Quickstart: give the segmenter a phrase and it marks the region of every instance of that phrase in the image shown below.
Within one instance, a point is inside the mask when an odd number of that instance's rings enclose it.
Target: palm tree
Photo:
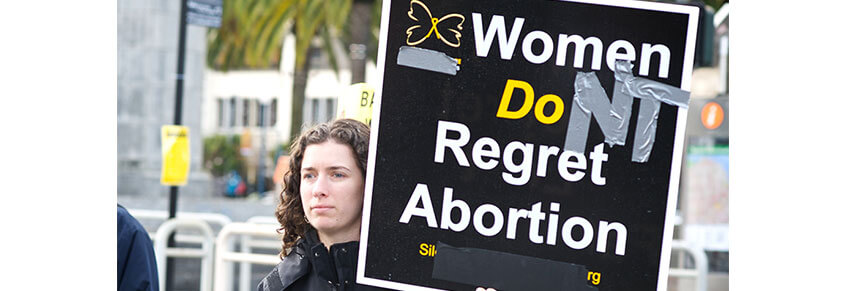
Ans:
[[[302,122],[302,111],[309,68],[309,61],[317,48],[312,47],[314,39],[320,39],[332,68],[338,73],[338,57],[335,51],[346,51],[339,43],[363,43],[373,47],[372,43],[378,38],[367,36],[377,35],[378,25],[369,20],[369,29],[365,29],[364,41],[360,40],[362,36],[351,35],[357,28],[344,29],[353,6],[353,0],[226,0],[220,28],[208,30],[208,50],[206,62],[209,67],[222,71],[245,68],[269,68],[278,66],[281,55],[282,38],[289,30],[293,30],[296,41],[296,45],[291,124],[291,139],[300,133]],[[370,11],[375,7],[380,7],[380,0],[367,0],[371,6],[366,11],[356,7],[356,15]],[[353,70],[353,80],[363,80],[363,64],[359,73]],[[367,54],[374,59],[375,53]],[[368,14],[363,18],[371,18]],[[361,64],[367,60],[360,60]]]

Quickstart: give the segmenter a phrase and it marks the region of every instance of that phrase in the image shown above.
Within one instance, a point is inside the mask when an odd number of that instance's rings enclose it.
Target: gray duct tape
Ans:
[[[648,161],[655,137],[658,120],[658,116],[660,109],[660,101],[648,99],[641,99],[639,110],[640,113],[637,120],[637,126],[635,134],[634,145],[632,156],[632,161],[636,162],[643,163]]]
[[[566,139],[565,149],[581,147],[579,152],[583,153],[589,128],[590,116],[594,116],[605,135],[605,142],[611,146],[616,145],[624,145],[627,128],[625,120],[629,119],[632,100],[628,95],[618,99],[614,94],[614,101],[612,105],[594,72],[585,73],[577,72],[575,80],[575,92],[573,100],[573,110],[570,117],[569,132]]]
[[[437,252],[434,258],[432,278],[466,284],[476,287],[494,288],[501,291],[514,290],[560,290],[583,291],[598,291],[596,287],[589,285],[587,271],[584,266],[575,264],[475,248],[457,248],[438,242],[436,246]]]
[[[625,145],[630,120],[633,97],[641,100],[635,137],[635,148],[632,155],[632,161],[642,163],[647,161],[653,145],[657,123],[657,119],[661,102],[686,109],[689,103],[690,93],[679,88],[654,81],[633,76],[632,72],[633,66],[630,61],[616,60],[615,79],[612,104],[608,99],[603,87],[593,72],[587,73],[578,72],[575,79],[575,91],[570,122],[568,127],[564,150],[584,153],[589,126],[590,116],[595,117],[608,145]]]
[[[455,75],[460,68],[456,59],[449,56],[442,52],[421,48],[406,46],[401,46],[397,58],[397,64],[399,65],[453,75]]]

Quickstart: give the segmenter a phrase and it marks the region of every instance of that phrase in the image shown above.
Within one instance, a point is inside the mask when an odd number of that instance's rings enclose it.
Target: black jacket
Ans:
[[[297,242],[290,252],[259,284],[257,290],[263,291],[325,290],[340,291],[391,290],[365,285],[359,285],[355,281],[359,243],[356,241],[334,244],[329,251],[319,240],[315,231],[311,230]]]
[[[122,206],[118,204],[117,211],[117,290],[122,291],[135,291],[139,290],[150,291],[159,291],[159,286],[157,268],[153,245],[149,235],[138,221]]]

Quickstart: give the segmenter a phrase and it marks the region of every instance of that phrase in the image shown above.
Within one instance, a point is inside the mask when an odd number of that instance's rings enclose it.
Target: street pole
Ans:
[[[176,88],[174,114],[174,125],[182,125],[182,119],[183,88],[184,74],[185,50],[186,35],[187,0],[181,0],[179,27],[179,34],[177,54],[178,54],[177,61]],[[171,219],[176,216],[178,195],[178,186],[170,186],[169,205],[169,213],[168,218]],[[175,278],[174,271],[174,259],[167,256],[166,286],[166,290],[173,290]],[[176,230],[168,238],[167,248],[175,247],[175,239]]]

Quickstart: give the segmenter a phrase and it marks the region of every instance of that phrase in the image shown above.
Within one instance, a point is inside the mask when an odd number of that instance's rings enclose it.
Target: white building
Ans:
[[[249,136],[249,141],[244,142],[250,146],[241,152],[246,156],[249,167],[244,174],[248,181],[254,182],[260,165],[259,156],[265,157],[264,165],[268,165],[263,175],[271,177],[275,163],[270,157],[273,151],[278,145],[287,143],[290,134],[295,42],[293,35],[288,35],[285,39],[282,48],[281,63],[278,70],[233,70],[222,72],[207,69],[204,78],[202,117],[202,134],[207,137],[218,134],[229,135],[239,134],[243,138]],[[325,55],[317,53],[312,60],[305,92],[305,100],[303,108],[303,127],[333,119],[337,111],[337,99],[350,84],[351,80],[348,58],[340,54],[338,74],[332,70]],[[366,80],[374,80],[375,64],[368,63]],[[262,150],[268,154],[261,155]]]
[[[160,129],[162,125],[174,124],[174,116],[180,1],[146,1],[118,0],[117,6],[117,195],[165,197],[169,194],[169,186],[160,185],[161,163],[161,144]],[[182,111],[182,124],[190,128],[190,172],[187,185],[180,187],[180,195],[207,195],[211,178],[201,170],[202,137],[199,131],[202,96],[206,49],[206,27],[188,25],[186,29],[185,63]]]

